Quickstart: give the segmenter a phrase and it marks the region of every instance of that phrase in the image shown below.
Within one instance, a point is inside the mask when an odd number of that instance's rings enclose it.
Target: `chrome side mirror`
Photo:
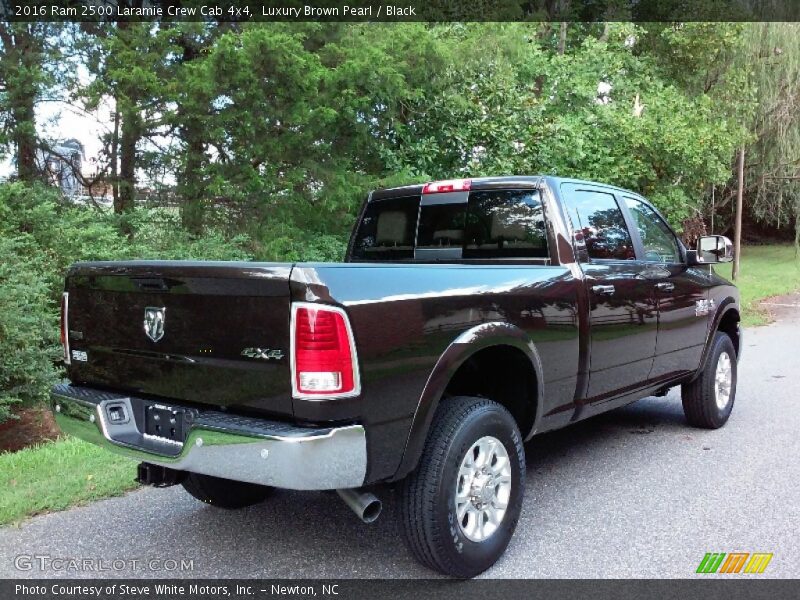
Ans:
[[[698,264],[709,264],[731,262],[734,255],[733,248],[733,244],[729,238],[721,235],[711,235],[709,236],[703,236],[698,239],[696,254],[696,259]]]

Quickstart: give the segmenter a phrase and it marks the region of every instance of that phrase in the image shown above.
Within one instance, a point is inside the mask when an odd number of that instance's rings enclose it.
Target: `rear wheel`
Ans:
[[[731,414],[735,398],[737,375],[736,351],[730,337],[724,333],[716,332],[705,368],[695,380],[682,386],[682,399],[685,416],[690,424],[696,427],[715,429],[723,426]]]
[[[438,407],[418,468],[404,480],[401,507],[406,538],[411,551],[419,561],[430,568],[455,577],[472,577],[491,567],[504,552],[514,532],[519,518],[524,492],[525,461],[521,435],[511,414],[502,406],[488,399],[468,397],[447,399]]]
[[[193,473],[188,473],[182,482],[184,489],[191,495],[202,502],[224,509],[238,509],[259,503],[265,500],[273,488],[260,485]]]

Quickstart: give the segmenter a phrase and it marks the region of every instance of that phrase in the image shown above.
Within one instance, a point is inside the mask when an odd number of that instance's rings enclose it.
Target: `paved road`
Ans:
[[[719,431],[694,430],[686,426],[677,394],[645,400],[561,431],[544,435],[527,444],[528,468],[524,510],[516,535],[504,557],[485,577],[690,577],[706,552],[772,552],[775,556],[763,576],[794,577],[800,576],[800,408],[796,391],[800,376],[800,306],[782,311],[780,324],[747,331],[736,406],[729,424]],[[145,490],[69,511],[37,517],[18,527],[0,529],[0,578],[26,575],[14,569],[14,557],[21,554],[45,554],[54,557],[96,557],[125,559],[182,558],[193,560],[193,571],[183,574],[198,577],[430,577],[432,573],[418,566],[405,550],[397,521],[397,493],[390,489],[379,490],[385,501],[385,514],[372,526],[361,525],[333,493],[278,492],[267,503],[238,512],[219,511],[196,502],[178,487],[161,490]],[[116,576],[159,576],[142,570],[123,569]],[[65,574],[53,571],[35,576]]]

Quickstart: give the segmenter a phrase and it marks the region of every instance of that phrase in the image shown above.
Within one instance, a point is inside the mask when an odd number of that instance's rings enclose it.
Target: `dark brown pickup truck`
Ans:
[[[53,407],[63,430],[140,461],[139,481],[154,485],[182,484],[193,496],[210,504],[232,509],[264,500],[272,487],[306,490],[336,490],[365,522],[376,519],[381,503],[362,487],[379,482],[402,482],[402,519],[411,551],[427,566],[455,576],[470,577],[490,567],[504,551],[518,522],[525,486],[525,441],[538,433],[558,428],[680,385],[687,421],[694,426],[714,428],[724,425],[733,407],[741,340],[738,291],[710,266],[731,259],[731,242],[720,236],[701,237],[697,249],[687,250],[657,211],[637,193],[597,183],[535,175],[436,182],[371,192],[363,206],[344,263],[99,262],[75,264],[68,272],[63,300],[62,335],[70,382],[52,391]]]

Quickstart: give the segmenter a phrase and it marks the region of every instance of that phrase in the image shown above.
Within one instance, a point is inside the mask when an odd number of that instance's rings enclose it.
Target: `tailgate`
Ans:
[[[67,372],[73,382],[225,408],[235,407],[266,414],[292,415],[289,355],[289,326],[290,312],[289,281],[292,264],[162,261],[80,263],[71,267],[67,279],[68,304],[67,321],[71,362]]]

